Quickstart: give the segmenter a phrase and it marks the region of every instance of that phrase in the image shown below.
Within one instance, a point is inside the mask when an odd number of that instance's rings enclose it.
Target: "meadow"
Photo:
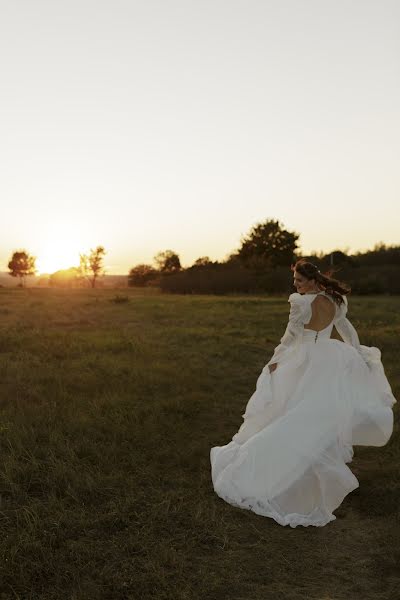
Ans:
[[[400,441],[397,403],[394,434],[387,445],[381,448],[356,446],[351,468],[361,484],[335,512],[337,519],[323,528],[282,527],[274,521],[228,505],[214,493],[210,475],[209,448],[228,443],[241,424],[244,410],[259,374],[285,330],[288,312],[287,297],[250,296],[170,295],[151,290],[73,290],[1,288],[0,297],[0,600],[396,600],[400,599]],[[384,367],[395,396],[400,398],[400,296],[380,296],[349,297],[349,317],[357,329],[362,343],[381,347]]]

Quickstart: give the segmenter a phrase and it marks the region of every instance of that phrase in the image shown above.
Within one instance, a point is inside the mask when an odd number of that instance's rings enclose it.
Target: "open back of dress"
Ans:
[[[325,295],[316,294],[314,299],[311,302],[311,310],[312,314],[310,322],[304,325],[304,329],[310,329],[314,331],[320,331],[327,328],[331,323],[332,325],[336,314],[336,306],[333,299],[332,300]]]

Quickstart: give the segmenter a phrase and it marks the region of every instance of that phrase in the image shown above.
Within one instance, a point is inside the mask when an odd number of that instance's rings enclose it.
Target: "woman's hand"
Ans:
[[[276,370],[277,366],[277,363],[276,363],[269,365],[269,369],[270,373],[271,373]]]

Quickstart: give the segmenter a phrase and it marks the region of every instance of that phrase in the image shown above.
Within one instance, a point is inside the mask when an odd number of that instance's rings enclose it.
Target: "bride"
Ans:
[[[241,427],[228,444],[211,448],[210,453],[212,483],[215,491],[225,502],[273,519],[282,526],[323,526],[337,518],[333,512],[350,492],[359,486],[359,482],[347,465],[353,458],[353,445],[384,446],[392,435],[394,398],[383,368],[380,349],[361,345],[356,330],[346,317],[348,286],[331,277],[323,274],[311,262],[301,259],[292,267],[296,292],[289,295],[290,311],[288,325],[280,343],[258,377],[256,389],[247,404]],[[332,339],[331,333],[334,326],[344,341]]]

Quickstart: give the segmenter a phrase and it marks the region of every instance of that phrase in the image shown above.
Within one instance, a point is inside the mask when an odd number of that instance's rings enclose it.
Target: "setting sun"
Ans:
[[[88,232],[83,223],[64,218],[62,222],[56,223],[49,218],[48,222],[43,222],[42,225],[44,231],[42,235],[36,243],[31,245],[31,252],[36,258],[36,267],[38,275],[51,274],[57,271],[74,267],[78,267],[80,263],[80,254],[89,254],[89,249],[97,244],[98,235],[92,232]]]
[[[46,274],[51,274],[61,269],[67,269],[73,266],[79,266],[79,255],[72,255],[58,253],[54,255],[43,256],[43,258],[39,257],[36,262],[36,267],[39,275]]]
[[[70,241],[66,242],[61,239],[51,243],[47,242],[46,245],[39,249],[37,253],[36,267],[39,275],[47,273],[50,274],[62,269],[67,269],[74,266],[79,266],[80,259],[79,255],[85,252],[85,247],[80,244],[72,245]]]

